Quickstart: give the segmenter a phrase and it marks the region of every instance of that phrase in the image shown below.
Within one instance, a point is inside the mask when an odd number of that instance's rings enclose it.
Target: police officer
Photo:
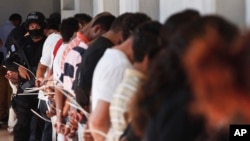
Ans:
[[[36,120],[41,120],[34,115],[31,111],[31,109],[36,110],[38,102],[37,95],[21,95],[24,89],[30,87],[34,87],[35,83],[35,79],[34,75],[42,53],[42,47],[44,42],[46,38],[44,32],[44,28],[46,27],[46,23],[45,16],[40,12],[36,11],[29,13],[25,22],[24,25],[27,31],[26,37],[20,37],[22,40],[12,45],[9,55],[6,60],[5,64],[10,73],[12,71],[18,72],[18,78],[9,77],[11,78],[9,79],[18,80],[18,88],[17,95],[13,99],[12,105],[17,116],[17,123],[14,128],[14,141],[29,141],[40,140],[41,136],[41,131],[37,130],[38,124],[37,126],[38,121]],[[33,72],[31,73],[24,68],[27,68]]]

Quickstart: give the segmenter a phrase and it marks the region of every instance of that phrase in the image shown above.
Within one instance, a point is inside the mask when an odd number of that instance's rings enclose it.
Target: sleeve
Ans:
[[[44,43],[43,48],[42,55],[40,61],[40,63],[46,66],[50,67],[52,58],[51,57],[51,53],[53,50],[55,46],[55,45],[59,39],[58,37],[57,39],[57,36],[53,34],[49,35],[51,36],[48,36]]]
[[[94,71],[99,71],[97,72],[101,75],[97,76],[99,78],[96,78],[98,82],[96,86],[96,90],[99,99],[104,101],[111,102],[112,99],[116,89],[122,80],[122,79],[124,72],[125,68],[123,67],[125,66],[119,65],[112,67],[111,65],[107,68],[100,69],[97,67],[98,68]],[[94,76],[95,78],[95,73],[94,72]]]
[[[18,53],[16,48],[14,44],[12,45],[11,45],[10,49],[7,54],[6,58],[3,62],[3,65],[8,69],[6,70],[16,71],[17,73],[18,69],[18,64],[17,66],[14,62],[21,64],[22,64],[22,60],[21,62],[22,59]]]

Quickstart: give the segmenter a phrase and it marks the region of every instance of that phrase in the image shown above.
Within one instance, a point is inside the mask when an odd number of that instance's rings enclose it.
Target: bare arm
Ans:
[[[56,120],[55,127],[58,133],[63,133],[63,125],[62,127],[61,123],[64,123],[63,118],[64,118],[63,115],[63,111],[62,113],[65,102],[65,100],[66,100],[63,94],[57,89],[55,89],[55,98],[56,108],[60,110],[62,112],[56,111],[57,122]]]
[[[39,63],[37,69],[36,73],[36,77],[39,78],[41,77],[44,78],[44,75],[48,67],[49,66],[42,65],[44,64]]]
[[[63,111],[62,113],[65,103],[66,99],[62,93],[57,89],[55,89],[55,98],[56,108],[61,110],[61,112],[57,112],[56,117],[57,115],[57,121],[62,122],[63,122]]]
[[[108,131],[110,126],[110,122],[109,109],[110,103],[102,100],[98,100],[98,101],[97,105],[95,109],[91,114],[89,121],[89,126],[90,130],[98,130],[106,134]],[[95,141],[105,141],[105,137],[104,137],[101,135],[93,132],[91,133]]]
[[[43,81],[45,76],[44,75],[48,67],[44,65],[39,62],[36,73],[36,78],[37,78],[36,82],[36,86],[39,87]]]

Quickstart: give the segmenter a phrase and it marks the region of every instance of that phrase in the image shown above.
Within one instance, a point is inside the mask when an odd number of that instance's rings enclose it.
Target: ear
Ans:
[[[148,69],[148,65],[149,61],[148,55],[145,55],[141,63],[141,71],[145,73],[145,75]]]
[[[99,25],[95,25],[93,28],[93,30],[95,34],[99,34],[101,31],[101,26]]]
[[[120,30],[116,35],[116,43],[114,44],[121,44],[124,40],[122,34],[122,32]]]
[[[119,37],[119,44],[125,41],[124,40],[121,30],[119,34],[118,33]]]

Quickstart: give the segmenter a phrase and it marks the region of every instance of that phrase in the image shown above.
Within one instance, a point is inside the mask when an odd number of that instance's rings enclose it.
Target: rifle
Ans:
[[[21,59],[23,59],[22,62],[24,66],[28,66],[26,67],[34,73],[36,71],[36,67],[34,67],[32,68],[23,50],[23,47],[19,47],[17,50],[17,52]],[[29,77],[32,79],[28,80],[27,80],[23,82],[21,80],[20,87],[23,89],[28,88],[34,86],[35,84],[35,79],[37,78],[33,77]],[[32,74],[28,71],[30,76],[33,76],[33,74]]]

